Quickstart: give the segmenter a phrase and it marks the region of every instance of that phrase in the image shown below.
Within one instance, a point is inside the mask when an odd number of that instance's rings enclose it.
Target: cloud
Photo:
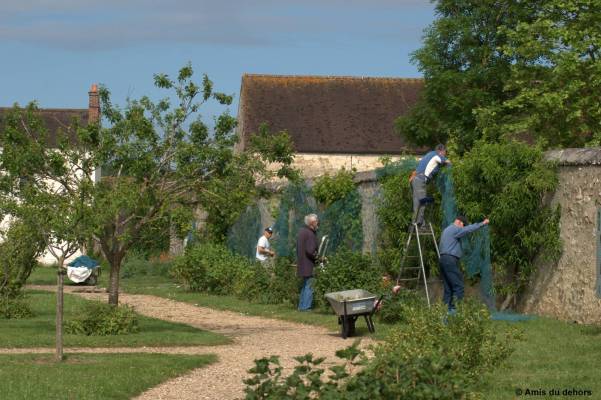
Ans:
[[[307,41],[318,43],[345,40],[382,40],[401,41],[418,39],[423,28],[411,16],[416,13],[431,13],[432,6],[425,0],[305,0],[301,1],[269,0],[126,0],[106,0],[102,2],[82,0],[35,0],[25,1],[3,0],[0,4],[0,39],[37,44],[50,47],[77,50],[100,50],[126,47],[152,43],[188,43],[245,46],[294,46]]]

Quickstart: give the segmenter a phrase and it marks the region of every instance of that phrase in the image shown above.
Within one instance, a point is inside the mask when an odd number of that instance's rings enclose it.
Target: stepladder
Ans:
[[[438,259],[440,257],[438,245],[433,227],[428,217],[428,213],[424,211],[424,221],[420,226],[416,221],[417,215],[429,205],[433,203],[433,198],[427,197],[420,200],[419,208],[414,214],[412,221],[409,228],[409,234],[402,253],[396,284],[408,289],[418,289],[421,283],[423,283],[426,298],[428,306],[430,306],[430,295],[428,285],[426,265],[424,260],[427,243],[431,240]]]

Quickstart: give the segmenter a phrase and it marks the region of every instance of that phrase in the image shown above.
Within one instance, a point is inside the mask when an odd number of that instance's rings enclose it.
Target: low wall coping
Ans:
[[[591,148],[570,148],[558,150],[552,150],[545,152],[545,159],[556,162],[560,165],[568,166],[585,165],[601,165],[601,147],[595,147]]]

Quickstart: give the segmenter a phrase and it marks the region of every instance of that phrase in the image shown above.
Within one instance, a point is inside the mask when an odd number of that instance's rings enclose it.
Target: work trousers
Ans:
[[[463,276],[459,268],[459,258],[450,255],[442,254],[439,260],[439,267],[444,289],[443,300],[445,304],[447,304],[449,311],[453,311],[455,309],[456,301],[462,300],[464,296],[464,285]]]

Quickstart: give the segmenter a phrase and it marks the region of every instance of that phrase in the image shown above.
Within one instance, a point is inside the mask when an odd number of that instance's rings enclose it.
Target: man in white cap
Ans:
[[[256,248],[256,259],[262,263],[268,263],[275,255],[275,251],[271,250],[269,240],[273,234],[273,229],[270,227],[266,227],[263,234],[259,239]]]

